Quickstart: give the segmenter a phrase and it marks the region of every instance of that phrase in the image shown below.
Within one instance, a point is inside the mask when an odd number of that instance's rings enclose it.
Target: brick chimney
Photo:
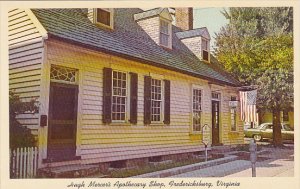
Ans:
[[[175,8],[175,12],[176,26],[182,29],[183,30],[189,30],[193,29],[193,8]]]

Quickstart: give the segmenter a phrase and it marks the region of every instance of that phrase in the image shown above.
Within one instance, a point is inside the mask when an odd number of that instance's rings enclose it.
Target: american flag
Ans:
[[[250,91],[240,91],[240,96],[241,114],[241,120],[245,122],[253,122],[258,123],[258,116],[256,112],[256,102],[257,90],[254,90]]]

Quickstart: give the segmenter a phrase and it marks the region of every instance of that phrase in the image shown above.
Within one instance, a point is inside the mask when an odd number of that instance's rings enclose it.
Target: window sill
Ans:
[[[164,126],[167,125],[162,122],[158,122],[156,123],[150,123],[149,126]]]
[[[97,26],[102,28],[103,29],[109,30],[110,31],[114,30],[113,26],[109,25],[106,25],[102,23],[94,21],[96,22],[93,23]]]
[[[111,126],[131,126],[132,124],[128,122],[112,122],[108,125]]]

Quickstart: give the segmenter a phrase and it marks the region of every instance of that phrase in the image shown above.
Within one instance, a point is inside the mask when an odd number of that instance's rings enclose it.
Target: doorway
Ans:
[[[212,101],[212,145],[216,145],[220,144],[219,131],[220,121],[219,123],[220,119],[220,101]]]
[[[60,161],[71,160],[75,158],[76,154],[76,139],[77,117],[78,91],[78,85],[50,82],[50,87],[49,110],[49,117],[48,138],[47,159],[54,161]]]

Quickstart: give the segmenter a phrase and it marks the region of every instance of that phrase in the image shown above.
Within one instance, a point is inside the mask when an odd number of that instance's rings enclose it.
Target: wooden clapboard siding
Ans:
[[[87,160],[84,162],[90,163],[105,162],[122,160],[138,158],[149,157],[149,155],[154,156],[170,155],[171,154],[183,153],[194,152],[204,150],[204,147],[200,147],[198,144],[193,147],[184,146],[180,148],[171,148],[167,149],[159,148],[156,150],[147,150],[143,152],[139,153],[135,153],[140,150],[132,151],[131,151],[127,153],[122,152],[116,153],[110,153],[106,156],[100,155],[101,153],[94,154],[82,155],[82,158]]]
[[[162,137],[158,134],[153,137],[136,137],[128,135],[128,134],[124,136],[120,135],[119,137],[112,132],[111,134],[110,132],[111,138],[106,138],[102,135],[104,134],[99,135],[97,139],[87,137],[87,138],[82,137],[82,144],[102,144],[100,145],[109,144],[116,144],[120,143],[125,144],[133,144],[131,143],[138,144],[145,144],[145,145],[152,142],[163,143],[168,142],[173,143],[176,141],[188,142],[189,138],[188,135],[184,136],[180,136],[174,135],[170,136]],[[138,133],[141,135],[142,135],[142,133]]]
[[[100,134],[103,139],[108,139],[121,138],[126,134],[127,137],[132,138],[138,139],[142,138],[161,137],[178,137],[179,140],[181,136],[183,139],[189,133],[177,133],[169,132],[163,133],[165,132],[155,133],[131,133],[133,132],[126,133],[114,133],[114,136],[111,135],[111,133],[106,133],[98,132],[90,133],[82,132],[82,139],[83,139],[87,140],[98,139],[99,135]]]
[[[35,76],[26,77],[16,78],[12,79],[14,78],[10,78],[9,84],[11,85],[18,84],[23,84],[27,85],[24,83],[30,82],[34,82],[32,83],[36,82],[40,82],[40,75],[33,75]]]
[[[111,153],[112,151],[115,152],[122,152],[126,147],[126,151],[130,151],[143,150],[145,149],[150,150],[157,149],[176,148],[184,146],[179,141],[178,143],[170,144],[154,144],[150,146],[140,145],[129,145],[131,146],[125,145],[111,145],[104,148],[100,148],[97,146],[91,146],[87,147],[83,150],[83,154],[93,154],[101,152],[102,153]],[[195,146],[195,144],[190,143],[189,146]]]
[[[104,157],[100,155],[103,154],[107,154],[108,157],[116,156],[120,156],[125,155],[123,151],[126,150],[126,151],[128,155],[132,154],[135,155],[138,150],[140,154],[144,154],[147,156],[145,157],[150,156],[146,154],[149,153],[147,154],[151,153],[166,152],[167,154],[171,152],[169,151],[183,150],[188,146],[187,145],[183,145],[178,143],[179,144],[173,145],[163,145],[165,146],[157,145],[152,145],[151,147],[147,146],[134,146],[119,148],[113,148],[99,149],[95,149],[83,150],[82,156],[88,156],[101,157],[99,158]],[[193,148],[197,147],[196,146],[195,144],[190,144],[189,146]]]
[[[32,80],[34,81],[30,80],[32,81],[26,82],[16,83],[10,84],[10,89],[26,88],[28,87],[35,86],[40,86],[40,81],[38,80]]]
[[[34,70],[37,71],[37,74],[41,74],[39,72],[41,69],[41,64],[32,64],[34,65],[29,65],[25,67],[21,67],[12,69],[9,70],[9,74],[13,77],[11,78],[15,78],[15,76],[17,76],[17,79],[21,73],[22,74],[22,72],[26,72],[25,75],[29,75],[31,73],[27,73]],[[16,73],[17,75],[15,75]],[[32,73],[31,75],[33,75]],[[22,76],[24,75],[20,75]]]
[[[238,144],[242,144],[244,142],[243,135],[243,123],[240,119],[240,108],[238,104],[237,111],[237,127],[236,131],[231,131],[231,126],[230,111],[229,102],[231,98],[231,96],[236,96],[238,100],[238,93],[237,89],[228,87],[224,91],[224,87],[213,87],[212,90],[216,90],[221,93],[221,102],[220,106],[221,114],[221,121],[220,119],[221,127],[221,142],[226,145]]]
[[[224,143],[228,143],[229,141],[228,135],[227,134],[230,130],[231,125],[230,124],[230,111],[228,103],[229,103],[230,98],[229,94],[225,92],[226,93],[223,93],[221,104],[222,111],[221,113],[223,118],[222,121],[222,138],[222,142]]]
[[[191,90],[193,85],[200,86],[203,90],[203,117],[202,124],[207,124],[211,125],[211,90],[207,81],[174,72],[119,58],[79,47],[52,39],[47,42],[47,62],[50,64],[60,65],[78,69],[80,74],[79,88],[80,100],[78,111],[78,115],[80,119],[78,126],[79,137],[77,146],[80,146],[80,154],[83,162],[102,162],[161,155],[199,151],[203,146],[200,140],[191,139],[191,105],[192,101],[191,96]],[[138,74],[138,81],[137,122],[136,126],[129,123],[119,123],[103,124],[102,118],[103,106],[103,68],[105,67]],[[144,76],[149,75],[150,72],[161,76],[171,82],[170,103],[171,114],[170,115],[170,125],[156,124],[144,125]],[[227,133],[230,125],[228,103],[228,102],[222,102],[221,108],[224,113],[222,113],[222,131]],[[224,134],[224,142],[228,141],[228,136]]]
[[[8,12],[8,22],[9,29],[8,33],[9,49],[9,88],[15,92],[16,94],[20,96],[21,101],[26,102],[30,102],[33,98],[39,101],[41,90],[40,92],[41,80],[41,73],[43,57],[43,47],[42,35],[38,28],[34,22],[32,17],[28,13],[29,10],[21,9],[14,9]],[[39,114],[25,113],[17,116],[18,121],[23,125],[31,129],[33,134],[37,135],[38,131],[39,121]]]
[[[33,65],[40,64],[40,62],[43,60],[40,58],[36,59],[31,59],[27,61],[20,61],[19,63],[17,60],[15,64],[11,63],[10,63],[9,67],[11,70],[12,71],[14,70],[12,69],[21,68],[22,68]]]

